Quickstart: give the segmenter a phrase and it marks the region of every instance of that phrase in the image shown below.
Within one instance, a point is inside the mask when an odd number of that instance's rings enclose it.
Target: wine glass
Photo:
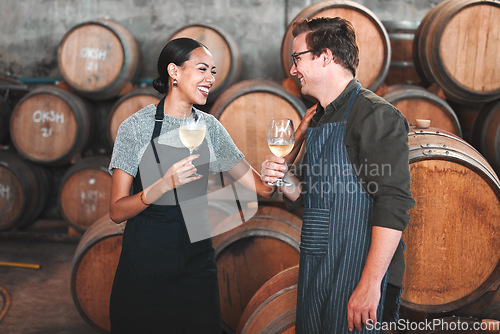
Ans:
[[[292,150],[294,145],[295,135],[292,119],[277,118],[273,118],[271,122],[269,127],[268,136],[268,144],[269,148],[274,155],[280,157],[284,157],[289,154]],[[269,182],[268,184],[272,185],[283,186],[288,186],[292,185],[292,184],[283,180],[283,178],[278,178],[277,182]]]
[[[180,124],[179,133],[180,139],[184,146],[188,148],[191,156],[193,154],[194,149],[198,147],[203,141],[205,137],[206,129],[206,123],[204,115],[201,113],[197,113],[193,112],[187,117],[182,119]],[[191,176],[199,176],[199,174],[195,173]]]

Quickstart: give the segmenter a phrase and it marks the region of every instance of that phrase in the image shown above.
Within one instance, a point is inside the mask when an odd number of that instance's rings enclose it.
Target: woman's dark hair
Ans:
[[[306,38],[307,45],[314,55],[318,56],[326,49],[330,49],[337,63],[349,70],[355,76],[359,61],[359,50],[357,45],[355,31],[353,25],[348,21],[339,17],[332,18],[326,17],[311,19],[305,19],[301,21],[294,22],[292,34],[295,37],[302,33],[307,33]]]
[[[167,67],[171,62],[178,66],[182,66],[190,57],[191,52],[198,47],[205,47],[202,43],[190,38],[177,38],[167,43],[161,52],[158,61],[158,69],[159,77],[153,80],[153,86],[160,94],[167,94],[169,86],[169,76],[167,71]]]

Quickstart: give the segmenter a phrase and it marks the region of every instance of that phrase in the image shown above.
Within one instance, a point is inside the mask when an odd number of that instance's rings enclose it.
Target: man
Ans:
[[[399,307],[399,297],[404,268],[401,234],[410,220],[407,211],[415,205],[410,192],[407,136],[409,128],[406,120],[397,109],[370,91],[362,88],[355,76],[359,60],[354,29],[350,22],[337,17],[306,20],[295,23],[291,73],[299,79],[302,93],[317,98],[318,104],[315,114],[304,119],[299,127],[297,138],[304,138],[303,130],[307,128],[305,161],[301,180],[286,171],[285,159],[269,155],[262,165],[262,180],[271,182],[286,175],[286,180],[292,182],[294,186],[280,188],[288,205],[291,209],[304,204],[304,218],[301,237],[296,329],[296,333],[345,333],[356,329],[365,333],[377,333],[375,322],[396,320]]]

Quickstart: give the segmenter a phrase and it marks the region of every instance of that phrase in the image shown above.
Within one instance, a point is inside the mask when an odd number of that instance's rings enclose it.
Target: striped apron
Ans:
[[[341,122],[329,123],[306,130],[306,147],[307,151],[305,181],[305,206],[301,236],[297,307],[296,333],[301,334],[330,333],[334,334],[348,333],[347,308],[348,302],[361,277],[371,241],[371,226],[369,222],[373,206],[372,199],[359,182],[349,159],[344,140],[348,115],[361,87],[359,83],[351,95]],[[386,274],[381,285],[381,298],[377,312],[377,320],[381,322],[388,275]],[[379,333],[374,330],[368,330],[364,325],[362,333]]]

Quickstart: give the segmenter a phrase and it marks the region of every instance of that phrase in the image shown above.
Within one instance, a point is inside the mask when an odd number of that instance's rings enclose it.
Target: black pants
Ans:
[[[394,285],[388,283],[387,287],[385,300],[383,314],[382,323],[397,323],[399,319],[400,296],[401,292],[401,288]],[[397,329],[396,331],[383,331],[383,333],[388,334],[393,334],[398,333]]]
[[[392,322],[397,322],[399,319],[399,312],[400,300],[401,288],[394,285],[388,283],[387,287],[382,321],[387,323]]]

